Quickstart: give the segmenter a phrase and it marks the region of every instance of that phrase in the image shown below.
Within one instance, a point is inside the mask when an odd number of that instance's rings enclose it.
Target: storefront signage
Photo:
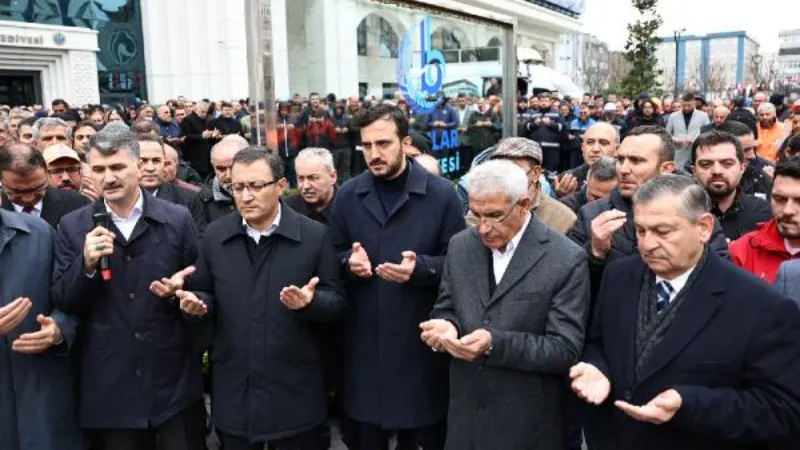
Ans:
[[[0,33],[0,44],[11,45],[35,45],[39,46],[44,45],[44,36],[40,35],[36,36],[28,36],[16,34],[10,34]]]
[[[426,114],[432,112],[437,106],[437,97],[441,91],[446,70],[446,65],[444,57],[441,51],[431,48],[432,36],[431,16],[427,16],[415,25],[411,26],[404,35],[398,49],[397,76],[398,86],[411,110],[414,114]]]

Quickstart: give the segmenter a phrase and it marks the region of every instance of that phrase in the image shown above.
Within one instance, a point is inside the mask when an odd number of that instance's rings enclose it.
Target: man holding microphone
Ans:
[[[184,318],[173,295],[193,269],[197,253],[197,240],[192,218],[186,209],[145,194],[139,186],[139,145],[135,136],[125,127],[109,126],[92,138],[87,156],[93,182],[102,192],[102,198],[64,217],[58,227],[53,285],[53,303],[62,311],[79,316],[84,324],[78,364],[79,388],[79,425],[86,431],[93,450],[166,450],[205,449],[200,361],[190,339],[191,322]]]

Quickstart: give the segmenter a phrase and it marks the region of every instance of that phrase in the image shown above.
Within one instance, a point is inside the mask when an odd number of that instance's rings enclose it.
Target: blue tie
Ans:
[[[656,309],[659,314],[668,306],[670,301],[670,297],[674,289],[671,284],[667,281],[661,281],[657,283],[657,298]]]

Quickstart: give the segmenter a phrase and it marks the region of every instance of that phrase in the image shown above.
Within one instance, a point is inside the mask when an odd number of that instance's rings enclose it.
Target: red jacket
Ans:
[[[787,250],[784,239],[779,233],[774,219],[759,225],[755,230],[747,234],[730,244],[730,252],[733,262],[737,265],[770,283],[774,282],[781,263],[791,259],[800,258],[800,254],[793,257]]]

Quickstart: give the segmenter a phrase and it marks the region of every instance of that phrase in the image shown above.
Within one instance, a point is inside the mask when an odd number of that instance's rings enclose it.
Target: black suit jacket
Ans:
[[[48,187],[42,200],[42,210],[40,217],[55,229],[63,216],[90,203],[90,199],[74,191],[66,191],[51,187]],[[12,203],[4,193],[2,196],[2,208],[11,211],[15,211]]]
[[[165,183],[160,187],[156,193],[156,198],[188,208],[196,225],[200,219],[201,220],[203,213],[202,205],[200,203],[193,201],[196,192],[190,190],[177,185],[174,183]]]
[[[584,361],[597,367],[611,382],[611,394],[599,408],[592,407],[592,418],[587,421],[587,437],[592,449],[736,450],[765,448],[771,442],[800,437],[800,311],[797,305],[758,279],[728,262],[712,251],[696,282],[691,286],[671,325],[645,365],[640,378],[636,378],[635,343],[639,298],[646,266],[638,255],[610,263],[604,273],[595,316],[587,344]],[[612,404],[616,399],[642,406],[667,389],[674,389],[682,396],[682,405],[671,421],[661,426],[635,421]]]

